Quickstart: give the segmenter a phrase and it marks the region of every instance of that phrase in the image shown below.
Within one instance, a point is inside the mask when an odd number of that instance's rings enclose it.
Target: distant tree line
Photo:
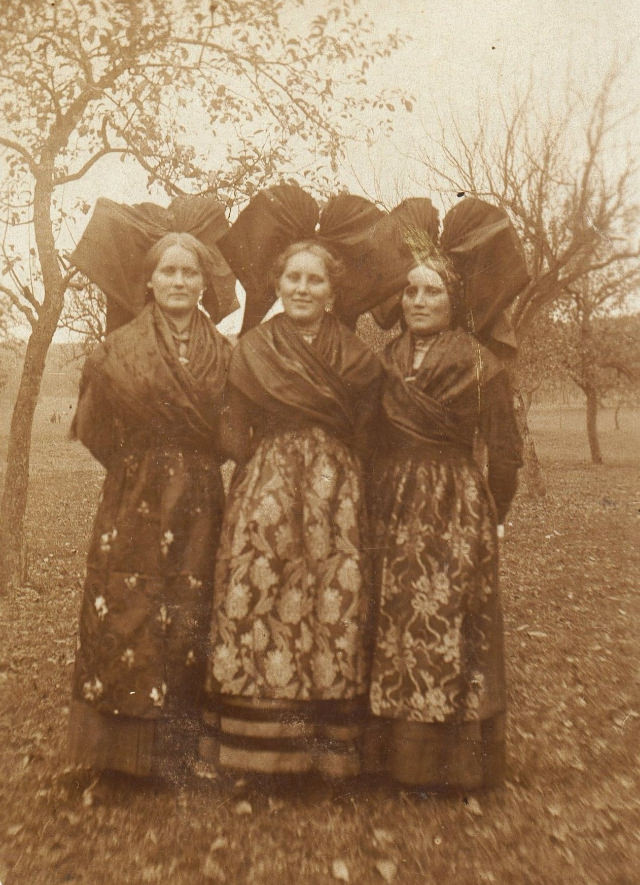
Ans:
[[[565,299],[556,306],[553,317],[546,313],[523,340],[517,364],[517,382],[527,413],[538,391],[566,391],[568,384],[582,397],[585,405],[586,429],[592,463],[604,463],[598,432],[598,411],[604,407],[614,408],[615,425],[619,428],[619,415],[622,408],[640,407],[640,313],[607,315],[596,310],[597,293],[592,293],[590,280],[582,293]]]

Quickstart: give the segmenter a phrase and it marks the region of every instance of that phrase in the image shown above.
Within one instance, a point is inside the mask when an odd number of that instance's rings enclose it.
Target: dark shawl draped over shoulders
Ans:
[[[149,304],[131,322],[112,333],[87,359],[81,382],[81,401],[93,392],[96,402],[96,411],[89,407],[77,412],[71,433],[78,438],[105,464],[110,454],[94,418],[104,427],[105,407],[148,445],[177,443],[187,445],[206,453],[215,448],[231,349],[229,343],[202,312],[196,311],[192,322],[187,365],[180,363],[170,329],[160,309],[154,304]]]
[[[382,369],[378,359],[359,338],[331,315],[326,314],[313,344],[306,342],[292,320],[283,313],[248,332],[239,342],[232,355],[229,374],[230,383],[255,405],[261,409],[279,416],[289,416],[304,423],[320,423],[338,436],[348,439],[354,436],[359,423],[361,406],[381,379]]]
[[[403,442],[434,444],[443,456],[448,450],[472,453],[475,434],[479,430],[487,446],[488,464],[488,483],[495,503],[498,521],[503,522],[517,486],[517,472],[522,463],[522,444],[514,413],[512,392],[507,374],[499,360],[472,336],[459,328],[438,334],[417,370],[413,371],[413,341],[407,331],[385,349],[384,365],[387,373],[382,400],[383,411],[401,445],[393,451],[402,451]]]
[[[387,379],[383,396],[383,409],[388,419],[395,428],[415,439],[429,442],[444,443],[463,448],[471,448],[480,415],[485,409],[488,384],[502,371],[501,364],[489,350],[460,328],[438,333],[417,370],[412,370],[413,344],[410,333],[406,332],[386,347],[384,358]]]

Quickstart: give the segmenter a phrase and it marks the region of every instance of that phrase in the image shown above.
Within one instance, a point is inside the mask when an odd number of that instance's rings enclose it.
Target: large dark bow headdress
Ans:
[[[384,214],[374,204],[364,198],[348,194],[340,194],[331,198],[321,211],[314,198],[296,185],[283,183],[258,192],[217,245],[246,291],[246,302],[243,327],[245,331],[260,322],[275,301],[275,294],[270,279],[270,271],[278,255],[295,242],[315,239],[345,264],[345,272],[333,310],[346,324],[353,325],[358,316],[380,301],[380,276],[372,260],[373,230]]]
[[[69,260],[104,292],[107,298],[107,331],[111,331],[136,316],[147,301],[143,265],[145,256],[150,247],[167,233],[174,232],[190,233],[202,243],[209,252],[213,291],[209,288],[204,291],[203,305],[216,323],[238,306],[235,294],[235,279],[216,244],[229,227],[223,205],[211,196],[187,196],[175,198],[167,208],[151,203],[142,203],[129,206],[99,197],[86,229]]]
[[[476,198],[470,197],[460,201],[446,214],[440,234],[438,212],[428,198],[410,198],[398,205],[381,221],[376,230],[376,263],[384,278],[382,289],[396,293],[372,310],[376,321],[385,328],[391,327],[401,316],[401,297],[408,271],[418,263],[434,264],[450,268],[459,279],[462,287],[462,312],[466,329],[502,356],[515,349],[516,341],[506,310],[529,281],[524,255],[517,235],[505,211]]]

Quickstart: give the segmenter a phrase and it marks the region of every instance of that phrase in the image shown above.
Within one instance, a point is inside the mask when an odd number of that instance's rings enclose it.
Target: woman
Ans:
[[[384,362],[387,373],[382,397],[385,450],[380,452],[372,494],[378,597],[370,695],[374,724],[369,742],[369,766],[414,789],[482,787],[498,782],[503,774],[505,693],[502,616],[498,591],[498,528],[502,526],[515,489],[520,457],[520,444],[507,377],[495,355],[461,327],[468,313],[456,277],[444,261],[432,257],[411,267],[401,301],[405,331],[386,348]],[[473,458],[474,438],[480,430],[488,450],[488,482],[484,479]]]
[[[108,470],[90,542],[74,677],[70,733],[72,757],[78,765],[142,775],[178,776],[187,769],[196,752],[212,588],[212,552],[217,544],[223,504],[218,433],[230,346],[197,305],[210,281],[208,250],[189,233],[168,233],[151,247],[144,262],[150,300],[135,319],[115,331],[87,358],[72,432]]]
[[[354,775],[360,766],[356,746],[366,702],[368,668],[366,627],[370,601],[365,553],[365,517],[360,459],[381,373],[378,361],[363,343],[330,313],[340,270],[331,254],[315,241],[294,242],[278,259],[274,269],[275,291],[285,311],[243,335],[233,354],[229,374],[231,425],[236,431],[232,457],[240,464],[229,494],[216,567],[210,677],[220,724],[220,766],[259,772],[320,772],[331,776]]]

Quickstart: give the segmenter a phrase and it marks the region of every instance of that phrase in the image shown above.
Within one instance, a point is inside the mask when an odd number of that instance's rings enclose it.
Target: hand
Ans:
[[[505,533],[505,529],[504,524],[499,524],[497,527],[497,536],[499,540],[503,540]]]

